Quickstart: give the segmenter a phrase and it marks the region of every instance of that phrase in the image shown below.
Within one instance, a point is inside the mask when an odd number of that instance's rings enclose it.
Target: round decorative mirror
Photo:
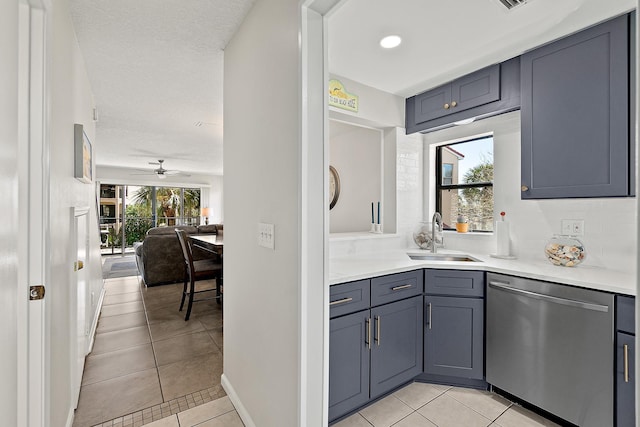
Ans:
[[[338,200],[340,191],[340,181],[339,176],[337,170],[333,166],[329,166],[329,195],[330,211],[334,207]]]

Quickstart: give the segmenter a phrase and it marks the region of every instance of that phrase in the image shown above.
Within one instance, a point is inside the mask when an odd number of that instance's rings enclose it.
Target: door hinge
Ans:
[[[30,286],[30,300],[40,300],[44,298],[45,294],[45,286],[43,285],[33,285],[35,286]]]

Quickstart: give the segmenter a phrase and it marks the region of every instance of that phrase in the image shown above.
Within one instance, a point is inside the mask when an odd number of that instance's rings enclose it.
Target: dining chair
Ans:
[[[182,311],[185,301],[188,297],[187,309],[184,321],[188,321],[191,313],[193,302],[217,299],[220,303],[222,300],[222,290],[221,286],[222,264],[209,259],[194,261],[190,242],[187,234],[184,230],[176,229],[175,231],[181,246],[185,264],[184,286],[179,311]],[[196,283],[200,280],[211,278],[215,278],[216,282],[216,287],[212,289],[196,289]],[[194,299],[195,294],[207,293],[210,292],[216,292],[214,297]]]

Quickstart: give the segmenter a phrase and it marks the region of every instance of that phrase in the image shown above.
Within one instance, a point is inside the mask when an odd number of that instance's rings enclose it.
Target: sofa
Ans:
[[[155,227],[148,230],[143,242],[134,244],[137,266],[140,274],[147,286],[152,286],[171,283],[183,282],[185,273],[185,266],[182,251],[175,230],[177,228],[185,230],[189,235],[200,234],[216,234],[223,229],[222,223],[196,226],[175,226]],[[193,246],[193,256],[195,260],[211,258],[212,254]]]

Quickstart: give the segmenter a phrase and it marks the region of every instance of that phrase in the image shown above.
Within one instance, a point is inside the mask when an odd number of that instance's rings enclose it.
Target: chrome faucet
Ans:
[[[435,212],[432,218],[432,229],[431,250],[432,254],[437,252],[436,230],[436,226],[438,225],[440,234],[442,234],[443,228],[443,221],[440,213],[439,212]]]

